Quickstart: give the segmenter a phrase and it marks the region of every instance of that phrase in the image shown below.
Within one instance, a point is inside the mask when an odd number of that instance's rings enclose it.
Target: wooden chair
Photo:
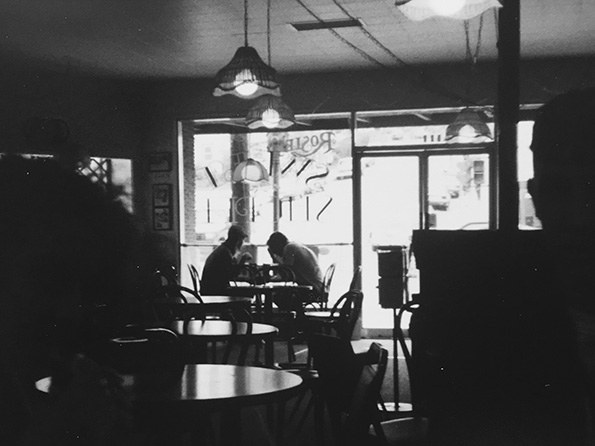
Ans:
[[[189,271],[192,284],[194,290],[196,294],[200,294],[200,276],[198,271],[194,265],[190,264],[188,265],[187,266]]]
[[[375,438],[368,434],[371,425],[382,439],[382,431],[380,427],[380,414],[377,403],[386,370],[389,352],[376,343],[372,343],[366,353],[354,354],[350,341],[332,336],[316,334],[310,340],[309,347],[312,352],[313,360],[320,377],[317,398],[318,409],[316,413],[319,420],[322,415],[320,408],[321,400],[326,405],[330,421],[332,436],[336,445],[358,445],[367,444]]]
[[[357,321],[361,314],[363,295],[362,291],[353,290],[349,290],[341,296],[333,306],[330,311],[306,311],[305,316],[308,322],[308,331],[312,333],[316,332],[319,333],[333,334],[344,339],[351,339]]]
[[[411,350],[408,343],[408,327],[404,327],[404,316],[407,314],[412,315],[421,305],[414,301],[410,301],[402,306],[397,313],[397,318],[396,322],[398,343],[402,349],[409,378],[411,396],[412,410],[394,414],[395,419],[384,421],[380,423],[382,433],[375,432],[380,444],[400,446],[422,446],[428,443],[428,439],[429,419],[423,414],[423,410],[416,404],[416,374],[413,366],[412,359]]]

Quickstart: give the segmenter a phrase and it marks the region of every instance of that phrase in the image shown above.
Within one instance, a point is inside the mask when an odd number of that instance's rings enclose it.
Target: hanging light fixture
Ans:
[[[490,129],[482,112],[475,111],[468,106],[460,111],[453,122],[447,126],[445,140],[452,143],[460,143],[483,142],[493,140]]]
[[[232,178],[234,182],[248,181],[255,182],[263,181],[268,181],[269,177],[268,173],[265,167],[259,161],[249,158],[237,165],[233,172]]]
[[[216,79],[217,85],[213,92],[213,96],[220,96],[230,94],[243,99],[252,99],[265,94],[269,94],[279,96],[280,92],[276,71],[262,60],[255,49],[248,45],[248,0],[244,0],[244,46],[239,48],[236,52],[231,61],[216,74]]]
[[[277,128],[282,129],[288,128],[295,123],[295,118],[292,110],[278,97],[270,95],[266,95],[257,99],[256,103],[250,108],[246,117],[246,124],[251,129],[255,129],[261,127],[265,127],[271,129]]]
[[[279,97],[267,94],[258,98],[253,106],[249,110],[245,122],[250,129],[254,129],[264,127],[271,129],[284,129],[295,124],[295,117],[293,112],[287,104]],[[267,40],[268,62],[271,66],[270,21],[270,0],[267,0]]]
[[[468,20],[479,15],[492,8],[498,8],[502,6],[501,2],[497,0],[412,0],[405,2],[397,0],[396,4],[399,8],[401,12],[411,20],[416,21],[420,21],[435,16],[439,16],[462,20]]]

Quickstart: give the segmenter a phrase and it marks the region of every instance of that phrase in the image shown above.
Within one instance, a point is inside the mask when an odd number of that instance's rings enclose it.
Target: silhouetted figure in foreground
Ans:
[[[84,355],[97,337],[115,321],[114,316],[131,293],[133,227],[129,216],[119,203],[109,198],[102,188],[75,172],[66,170],[53,160],[29,160],[18,157],[0,158],[0,431],[1,443],[7,445],[53,445],[60,444],[109,445],[127,444],[128,402],[117,376]],[[35,390],[35,381],[45,376],[54,376],[49,397]]]
[[[591,420],[589,444],[594,444],[593,421],[595,406],[595,139],[592,132],[595,127],[595,88],[566,93],[555,98],[540,109],[534,127],[531,147],[534,161],[534,177],[528,185],[534,202],[537,215],[541,221],[549,250],[561,287],[561,299],[568,308],[576,333],[578,352],[584,375],[586,402]]]

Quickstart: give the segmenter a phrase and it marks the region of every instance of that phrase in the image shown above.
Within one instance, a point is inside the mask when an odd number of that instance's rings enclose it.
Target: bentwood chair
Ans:
[[[380,414],[377,404],[386,370],[389,352],[376,343],[372,343],[366,353],[354,354],[350,341],[336,337],[317,334],[312,336],[309,346],[312,352],[313,360],[320,377],[316,395],[318,408],[315,412],[320,423],[323,412],[320,407],[325,404],[330,422],[332,435],[335,445],[359,446],[371,443],[375,438],[369,435],[369,429],[371,425],[380,438],[384,438],[380,423]]]
[[[355,290],[349,290],[338,299],[329,312],[325,311],[306,311],[305,315],[308,325],[308,331],[312,333],[318,333],[333,334],[344,339],[351,339],[356,324],[361,314],[363,299],[363,292]]]
[[[380,444],[392,446],[422,446],[428,443],[428,436],[429,422],[428,418],[424,416],[416,403],[416,374],[412,362],[411,349],[409,345],[409,329],[406,323],[406,316],[412,316],[419,309],[420,304],[414,301],[410,301],[403,305],[398,311],[396,321],[396,329],[398,342],[403,352],[410,385],[412,410],[396,414],[394,419],[381,422],[380,426],[382,430],[380,433],[376,432],[376,438]]]
[[[200,294],[200,276],[198,271],[194,265],[190,264],[189,263],[188,268],[193,288],[196,294]]]
[[[322,283],[322,288],[320,292],[312,292],[309,297],[309,301],[308,304],[313,304],[317,305],[321,309],[327,309],[328,302],[331,284],[333,279],[336,267],[336,263],[331,263],[328,267],[325,272]]]

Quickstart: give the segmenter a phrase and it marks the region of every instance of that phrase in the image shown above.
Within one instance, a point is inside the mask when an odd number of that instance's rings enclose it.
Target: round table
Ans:
[[[179,335],[195,337],[208,342],[222,341],[227,340],[233,335],[233,324],[231,321],[207,319],[208,320],[192,320],[188,321],[176,320],[169,327]],[[245,322],[236,322],[236,336],[248,336],[260,339],[277,336],[278,331],[277,327],[268,324],[256,323],[251,324],[252,326],[251,332],[248,334],[249,323]]]
[[[175,320],[168,327],[183,337],[187,337],[192,346],[189,351],[195,352],[194,360],[188,361],[203,363],[208,361],[207,345],[212,344],[211,362],[217,362],[217,342],[227,342],[223,355],[223,363],[228,362],[234,345],[241,345],[237,359],[239,365],[243,365],[247,358],[249,345],[262,340],[265,341],[276,338],[279,328],[269,324],[240,322],[234,322],[223,320],[206,319],[208,320]],[[273,363],[266,363],[269,367]]]
[[[241,444],[241,408],[265,404],[283,403],[288,399],[299,393],[303,382],[301,377],[285,371],[248,366],[239,366],[216,364],[190,364],[184,366],[180,373],[173,374],[165,379],[161,374],[157,375],[135,374],[123,375],[123,386],[131,398],[137,417],[146,417],[146,421],[158,436],[168,439],[173,435],[180,435],[183,428],[192,429],[194,424],[198,425],[203,417],[215,411],[222,412],[222,435],[229,444]],[[44,378],[35,384],[40,391],[47,391],[51,382],[51,378]],[[175,427],[170,421],[180,421]],[[280,430],[277,435],[283,435]]]

